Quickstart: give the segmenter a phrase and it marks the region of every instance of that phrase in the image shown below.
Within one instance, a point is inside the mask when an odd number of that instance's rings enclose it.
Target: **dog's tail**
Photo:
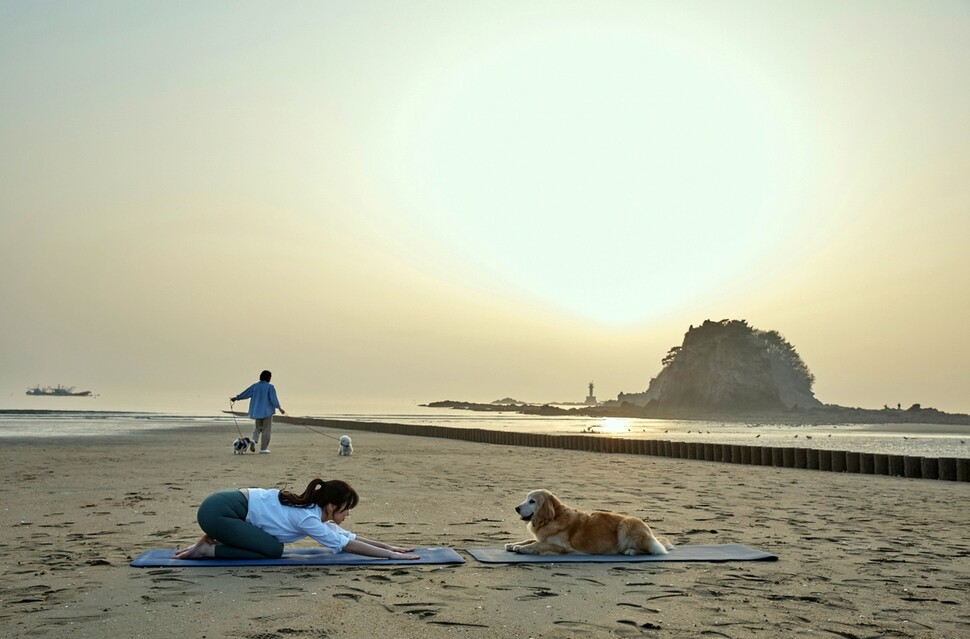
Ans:
[[[651,537],[648,541],[648,552],[652,555],[664,555],[668,553],[668,550],[666,546],[661,540],[656,537]]]
[[[671,550],[675,547],[666,537],[662,536],[654,535],[650,542],[651,554],[667,554],[667,551]],[[655,546],[664,549],[660,552],[655,551]]]

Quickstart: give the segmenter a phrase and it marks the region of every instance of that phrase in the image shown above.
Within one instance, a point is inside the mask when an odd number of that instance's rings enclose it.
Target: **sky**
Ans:
[[[56,407],[216,412],[268,368],[290,414],[385,410],[438,400],[582,401],[592,380],[599,400],[644,390],[691,324],[730,318],[785,335],[815,375],[815,395],[825,403],[872,408],[915,404],[970,413],[970,3],[953,1],[803,2],[488,1],[232,2],[0,2],[0,408],[42,407],[23,393],[29,386],[63,384],[94,391],[96,400],[57,400]]]

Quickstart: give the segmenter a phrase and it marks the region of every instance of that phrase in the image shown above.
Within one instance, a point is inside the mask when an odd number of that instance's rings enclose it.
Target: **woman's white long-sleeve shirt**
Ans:
[[[318,506],[303,508],[282,505],[279,501],[279,489],[270,489],[248,488],[249,500],[246,521],[271,535],[283,543],[290,543],[306,537],[310,537],[332,552],[340,552],[356,535],[342,528],[332,521],[325,522],[321,521],[322,509]]]

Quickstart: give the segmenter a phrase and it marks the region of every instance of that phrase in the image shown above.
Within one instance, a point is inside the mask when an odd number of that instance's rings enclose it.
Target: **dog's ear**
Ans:
[[[551,493],[544,491],[536,495],[538,506],[531,521],[533,528],[539,528],[547,524],[556,518],[558,501]]]

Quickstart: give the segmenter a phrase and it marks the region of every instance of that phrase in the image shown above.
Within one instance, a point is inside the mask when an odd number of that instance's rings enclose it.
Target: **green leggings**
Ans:
[[[203,501],[199,508],[197,518],[203,532],[220,542],[215,548],[215,558],[236,559],[281,558],[284,545],[274,537],[246,521],[248,510],[248,500],[240,490],[226,490],[212,494]]]

